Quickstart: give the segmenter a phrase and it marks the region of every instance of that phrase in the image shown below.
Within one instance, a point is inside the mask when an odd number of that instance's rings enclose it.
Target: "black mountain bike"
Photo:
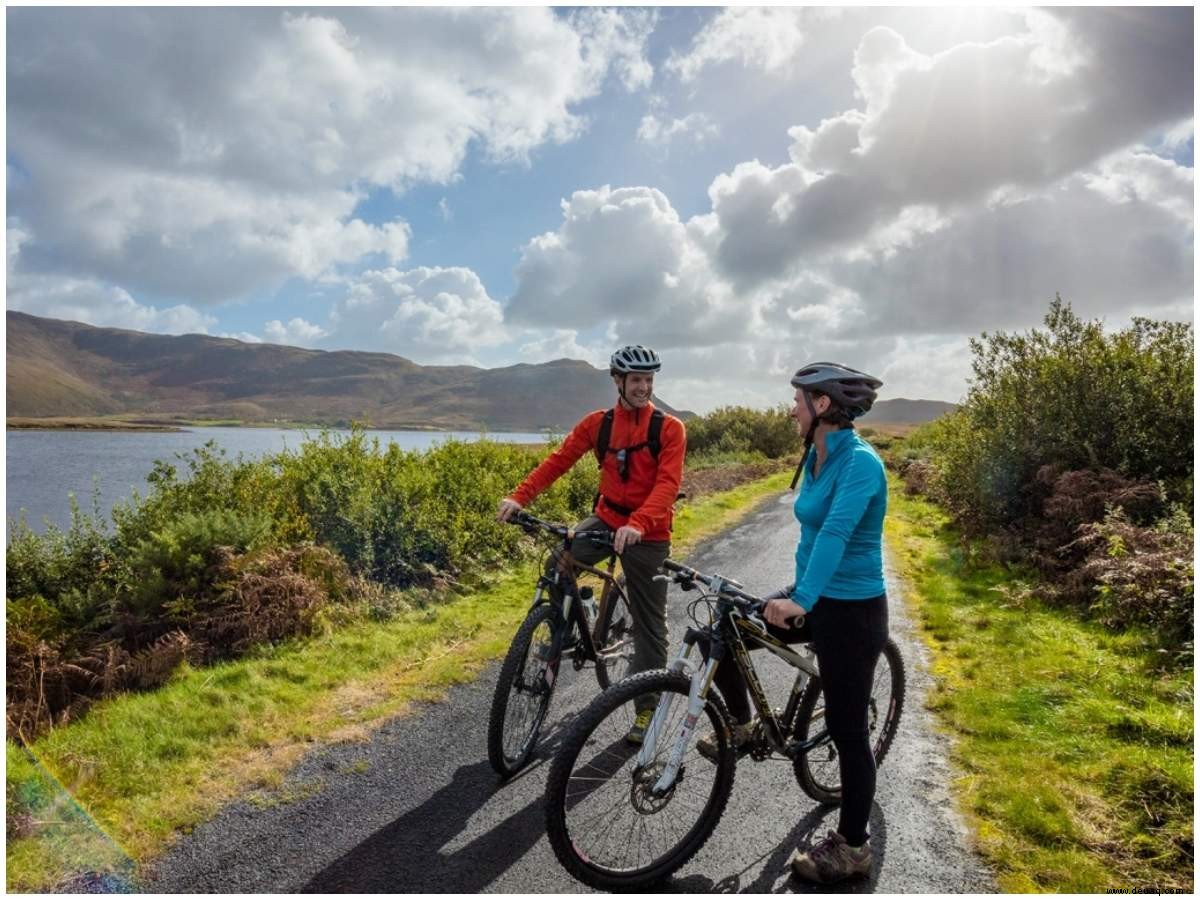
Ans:
[[[544,521],[522,511],[508,521],[534,534],[540,531],[561,538],[561,543],[550,551],[549,563],[538,580],[532,606],[517,632],[502,664],[491,706],[488,731],[488,755],[490,764],[501,777],[510,777],[527,763],[533,752],[552,697],[562,659],[569,658],[576,671],[593,662],[601,690],[619,681],[627,672],[633,656],[633,618],[625,594],[623,576],[613,576],[617,555],[613,553],[601,569],[578,561],[569,553],[573,537],[611,547],[612,533],[606,530],[576,532],[564,525]],[[577,579],[586,572],[603,582],[598,603],[591,586],[580,586]]]
[[[546,788],[547,831],[558,859],[573,876],[593,888],[636,891],[668,877],[698,852],[716,827],[731,793],[738,754],[733,747],[728,713],[719,692],[711,689],[717,665],[727,661],[741,669],[759,718],[747,755],[756,762],[776,756],[792,760],[799,786],[818,803],[835,804],[842,798],[837,752],[825,728],[821,681],[812,652],[806,645],[788,646],[771,635],[760,617],[765,601],[740,591],[738,583],[666,560],[664,567],[686,591],[702,585],[708,590],[688,608],[695,627],[688,627],[680,650],[669,668],[640,673],[605,691],[576,720],[555,757]],[[882,762],[895,736],[905,692],[903,659],[890,638],[876,667],[868,713],[875,762]],[[772,710],[751,660],[750,647],[764,647],[799,670],[783,712]],[[654,696],[657,708],[640,747],[625,742],[640,697]],[[694,740],[697,724],[706,720],[716,743],[715,761],[699,753]],[[701,658],[694,668],[687,662],[693,646],[701,646]]]

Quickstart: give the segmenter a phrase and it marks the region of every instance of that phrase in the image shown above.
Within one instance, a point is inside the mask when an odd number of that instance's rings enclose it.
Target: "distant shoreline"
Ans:
[[[184,432],[185,428],[172,425],[115,421],[95,418],[52,418],[10,417],[6,420],[6,430],[66,430],[89,431],[129,431],[152,432]]]
[[[350,431],[349,425],[293,422],[247,422],[232,420],[190,420],[167,422],[111,419],[100,417],[8,417],[6,421],[6,430],[88,431],[180,433],[195,428],[269,429],[318,432],[323,430],[338,431]],[[538,433],[543,429],[520,431],[501,431],[481,427],[407,424],[403,425],[360,425],[365,432],[383,431],[484,433],[490,436],[500,436],[511,433],[529,434]]]

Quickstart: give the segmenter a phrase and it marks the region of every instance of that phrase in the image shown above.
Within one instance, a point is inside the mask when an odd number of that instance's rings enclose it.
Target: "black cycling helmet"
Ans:
[[[628,345],[622,347],[613,353],[610,359],[610,368],[612,372],[622,374],[635,373],[649,373],[658,372],[661,367],[661,360],[654,350],[645,347],[641,345]]]
[[[791,379],[791,384],[806,391],[818,391],[828,396],[852,421],[870,410],[877,396],[877,391],[884,382],[867,374],[840,364],[827,362],[817,362],[800,368]]]

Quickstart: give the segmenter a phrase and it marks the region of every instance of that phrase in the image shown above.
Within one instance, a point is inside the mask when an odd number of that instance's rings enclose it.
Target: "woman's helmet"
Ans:
[[[806,391],[818,391],[828,396],[853,420],[870,410],[877,396],[877,390],[884,382],[862,372],[836,363],[817,362],[800,368],[791,379],[791,384]]]
[[[645,347],[641,345],[627,345],[614,352],[610,359],[610,368],[613,372],[625,374],[632,373],[649,373],[658,372],[661,367],[661,360],[654,350]]]

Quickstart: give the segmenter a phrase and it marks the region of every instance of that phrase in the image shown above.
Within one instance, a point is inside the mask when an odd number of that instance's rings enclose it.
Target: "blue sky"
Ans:
[[[789,371],[814,358],[840,360],[883,377],[887,395],[959,400],[969,373],[967,338],[984,330],[1033,328],[1057,291],[1080,312],[1121,327],[1132,314],[1191,320],[1193,285],[1193,22],[1191,9],[656,8],[192,9],[10,7],[7,14],[7,308],[109,326],[170,333],[198,332],[320,348],[389,351],[425,364],[505,365],[571,356],[601,365],[619,342],[655,345],[666,361],[659,392],[673,404],[702,411],[727,402],[763,406],[787,399]]]

